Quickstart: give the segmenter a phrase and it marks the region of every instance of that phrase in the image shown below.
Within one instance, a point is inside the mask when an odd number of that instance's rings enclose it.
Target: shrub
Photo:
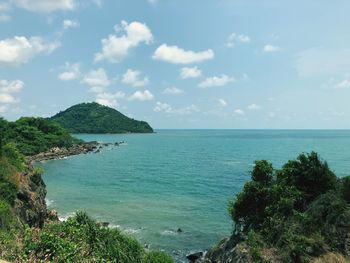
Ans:
[[[321,161],[317,153],[313,152],[310,154],[302,154],[298,156],[297,160],[292,160],[287,162],[283,167],[283,169],[278,172],[277,176],[279,181],[287,185],[296,187],[303,194],[304,208],[306,208],[308,204],[318,196],[328,191],[336,188],[336,181],[337,179],[335,175],[329,168],[326,162]]]
[[[90,218],[86,213],[78,212],[75,217],[69,219],[65,222],[57,222],[45,225],[43,229],[39,232],[32,230],[27,233],[24,246],[27,258],[34,258],[38,260],[51,260],[57,262],[113,262],[134,263],[153,262],[151,263],[162,262],[173,262],[170,257],[162,253],[147,253],[136,240],[123,234],[117,229],[111,229],[103,227]]]
[[[174,263],[174,261],[170,256],[163,252],[153,251],[146,253],[146,255],[144,261],[144,263]]]
[[[329,168],[326,162],[322,161],[316,153],[312,152],[311,154],[300,154],[296,160],[288,161],[281,169],[275,172],[271,164],[266,161],[257,161],[252,173],[252,181],[246,183],[241,193],[237,194],[236,198],[229,203],[229,211],[236,227],[236,231],[241,236],[246,237],[247,242],[250,246],[252,255],[258,263],[262,260],[259,253],[261,247],[277,247],[286,262],[308,262],[313,257],[320,256],[328,250],[345,253],[345,241],[350,230],[350,176],[339,180]]]

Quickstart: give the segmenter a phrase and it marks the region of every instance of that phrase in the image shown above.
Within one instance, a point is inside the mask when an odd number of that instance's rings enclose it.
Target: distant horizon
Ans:
[[[183,127],[194,129],[233,129],[246,129],[251,126],[257,129],[344,129],[350,129],[350,109],[348,101],[350,97],[350,49],[349,18],[350,1],[341,0],[335,4],[331,2],[318,3],[298,0],[288,3],[275,0],[267,1],[224,0],[216,1],[204,0],[199,2],[182,0],[143,0],[115,1],[95,0],[19,1],[3,0],[0,4],[0,115],[12,121],[24,115],[47,117],[78,103],[92,101],[115,108],[130,117],[146,121],[155,127]]]

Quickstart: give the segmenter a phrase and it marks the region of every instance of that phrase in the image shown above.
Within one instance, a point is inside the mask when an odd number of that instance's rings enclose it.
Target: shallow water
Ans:
[[[228,201],[238,192],[249,178],[254,160],[266,159],[274,163],[275,167],[279,167],[289,159],[295,158],[301,152],[317,151],[326,160],[338,176],[350,175],[350,131],[286,130],[158,130],[156,134],[94,135],[77,135],[87,141],[95,140],[103,142],[126,141],[128,144],[104,149],[101,153],[76,156],[61,160],[48,161],[41,164],[45,169],[44,180],[47,185],[49,206],[58,210],[62,218],[70,215],[79,209],[85,211],[98,220],[107,221],[155,249],[163,249],[173,254],[179,262],[184,261],[184,255],[189,252],[209,248],[232,231],[232,224],[227,212]],[[178,228],[182,229],[183,233],[177,233]]]

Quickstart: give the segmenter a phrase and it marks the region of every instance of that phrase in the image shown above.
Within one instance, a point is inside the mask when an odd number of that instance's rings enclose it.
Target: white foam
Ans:
[[[68,218],[72,217],[77,213],[73,212],[70,212],[64,215],[59,215],[58,217],[60,221],[67,221],[68,219]]]
[[[115,229],[115,228],[119,229],[122,227],[120,225],[110,224],[107,226],[111,229]]]
[[[178,234],[178,233],[172,230],[165,230],[161,232],[161,235],[168,236],[174,235]]]
[[[135,229],[131,228],[127,228],[123,230],[126,234],[136,234],[140,233],[142,229],[141,228]]]
[[[47,198],[45,200],[47,206],[50,207],[51,207],[54,202],[54,201]]]

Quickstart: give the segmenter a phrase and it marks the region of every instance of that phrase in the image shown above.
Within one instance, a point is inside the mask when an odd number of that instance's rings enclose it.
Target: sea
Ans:
[[[141,244],[153,249],[167,251],[179,262],[186,262],[185,254],[205,250],[215,245],[222,239],[230,235],[233,230],[233,224],[228,212],[228,204],[250,179],[250,173],[254,165],[254,161],[264,159],[272,162],[275,168],[279,168],[287,161],[295,158],[301,153],[316,151],[339,177],[350,175],[350,130],[158,130],[153,134],[120,134],[94,135],[80,134],[75,136],[86,141],[97,141],[105,143],[126,142],[118,146],[110,146],[103,148],[101,152],[69,157],[61,160],[46,161],[39,164],[45,170],[43,178],[47,186],[47,203],[50,208],[58,211],[59,217],[63,220],[72,215],[77,211],[85,211],[96,220],[106,222],[139,240]]]

